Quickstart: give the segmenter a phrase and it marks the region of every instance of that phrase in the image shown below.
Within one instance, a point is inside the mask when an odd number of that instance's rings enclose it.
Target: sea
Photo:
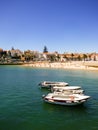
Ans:
[[[20,66],[16,65],[0,65],[0,130],[98,130],[98,71],[92,70],[81,70],[61,69],[37,68]],[[86,102],[82,105],[76,106],[67,106],[55,105],[43,102],[42,95],[47,94],[51,91],[47,89],[43,89],[39,86],[39,82],[46,81],[63,81],[69,83],[69,85],[80,86],[84,89],[86,95],[88,95],[92,97]]]

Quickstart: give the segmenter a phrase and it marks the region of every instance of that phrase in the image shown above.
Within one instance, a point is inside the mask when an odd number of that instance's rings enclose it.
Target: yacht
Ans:
[[[53,91],[58,92],[63,92],[67,94],[67,93],[72,94],[70,93],[75,94],[83,94],[84,93],[84,89],[83,91],[82,88],[79,86],[70,86],[62,87],[54,86],[56,87],[51,87],[51,92],[55,92]]]
[[[43,95],[42,97],[45,102],[53,104],[63,105],[70,106],[74,106],[82,104],[87,101],[87,100],[91,97],[83,94],[66,94],[62,92],[54,92],[52,93],[48,93],[47,95]]]
[[[58,87],[62,86],[60,87],[68,86],[68,83],[66,82],[62,82],[50,81],[43,81],[45,82],[40,82],[39,85],[43,88],[51,88],[53,86],[60,86]]]

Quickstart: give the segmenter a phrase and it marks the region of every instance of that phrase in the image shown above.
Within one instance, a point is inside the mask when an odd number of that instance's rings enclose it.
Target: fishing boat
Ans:
[[[58,87],[62,86],[60,87],[64,86],[62,87],[67,86],[68,86],[68,83],[66,82],[61,82],[49,81],[45,81],[38,84],[43,88],[51,88],[53,86],[60,86]]]
[[[91,97],[86,95],[82,94],[84,95],[80,94],[66,94],[62,92],[55,92],[51,93],[48,93],[45,97],[45,95],[42,96],[44,101],[48,103],[62,105],[70,106],[74,106],[82,104],[87,101],[87,100]]]
[[[79,86],[72,86],[60,87],[54,86],[56,87],[51,87],[51,92],[55,92],[53,91],[58,92],[62,92],[68,94],[68,93],[71,94],[83,94],[84,93],[84,89],[83,91],[82,88]]]

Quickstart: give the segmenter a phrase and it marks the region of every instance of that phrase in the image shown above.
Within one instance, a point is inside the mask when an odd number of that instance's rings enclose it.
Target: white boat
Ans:
[[[84,92],[84,90],[81,90],[83,89],[79,86],[67,86],[65,87],[51,87],[51,92],[62,92],[68,94],[83,94]]]
[[[90,96],[83,95],[79,94],[68,94],[68,95],[61,92],[62,93],[53,92],[55,93],[50,93],[45,96],[43,96],[43,100],[48,103],[61,105],[72,106],[78,105],[83,103],[87,101],[88,98],[89,100]]]
[[[51,88],[53,86],[60,86],[58,87],[62,86],[63,86],[63,87],[68,85],[68,83],[66,82],[61,82],[49,81],[43,81],[45,82],[41,82],[39,85],[44,88]]]

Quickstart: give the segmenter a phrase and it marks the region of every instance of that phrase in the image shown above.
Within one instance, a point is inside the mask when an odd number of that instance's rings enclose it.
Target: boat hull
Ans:
[[[49,99],[51,100],[44,99],[44,102],[52,104],[60,105],[67,106],[76,106],[84,103],[86,100],[84,100],[76,102],[69,101],[61,102],[62,101],[58,102],[60,101],[56,101]]]
[[[68,95],[61,93],[49,93],[49,94],[45,96],[45,95],[42,96],[43,100],[48,103],[62,105],[70,106],[74,106],[82,104],[87,101],[90,97],[90,96],[78,94],[68,94]]]

